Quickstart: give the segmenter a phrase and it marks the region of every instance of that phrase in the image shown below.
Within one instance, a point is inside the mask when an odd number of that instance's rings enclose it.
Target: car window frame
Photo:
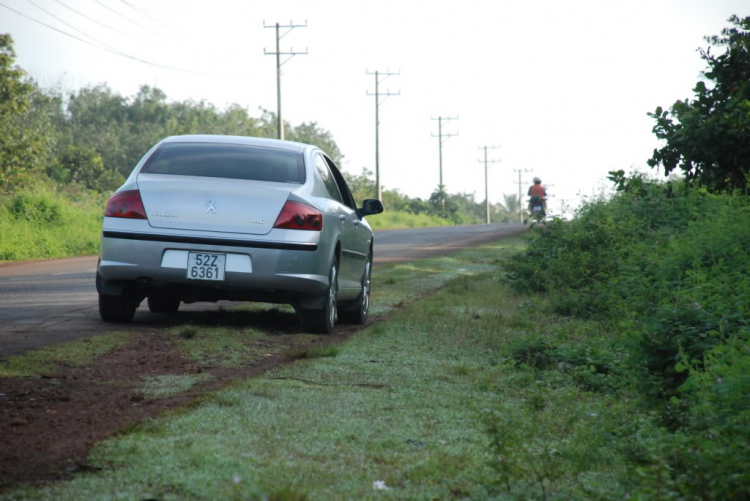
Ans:
[[[321,179],[326,190],[329,194],[330,199],[335,201],[343,205],[346,205],[335,178],[325,157],[320,151],[315,154],[315,167]],[[332,193],[331,187],[335,188],[335,193]],[[329,187],[329,178],[333,185]],[[318,165],[318,161],[322,162],[321,166]]]
[[[324,154],[322,155],[330,170],[342,196],[343,204],[355,211],[357,210],[356,200],[354,198],[343,176],[332,160]]]

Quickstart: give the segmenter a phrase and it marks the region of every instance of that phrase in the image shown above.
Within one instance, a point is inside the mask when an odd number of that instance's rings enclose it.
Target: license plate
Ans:
[[[226,255],[222,254],[202,253],[190,252],[188,255],[187,278],[195,280],[224,281]]]
[[[533,209],[534,212],[540,212],[542,211],[542,207],[540,206],[534,206]]]

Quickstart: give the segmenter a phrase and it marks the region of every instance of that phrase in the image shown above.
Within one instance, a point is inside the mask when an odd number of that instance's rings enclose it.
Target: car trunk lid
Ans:
[[[291,191],[290,187],[282,183],[192,176],[181,176],[157,174],[139,174],[137,181],[150,226],[157,228],[198,231],[263,235],[270,232]]]

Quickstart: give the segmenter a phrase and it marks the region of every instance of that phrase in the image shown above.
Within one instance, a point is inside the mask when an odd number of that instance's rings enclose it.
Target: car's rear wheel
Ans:
[[[148,307],[151,312],[158,313],[173,313],[177,312],[180,306],[180,300],[178,297],[170,296],[148,296],[147,301]]]
[[[120,296],[112,296],[99,294],[99,310],[101,319],[106,322],[117,323],[130,323],[138,306],[128,293]]]
[[[345,307],[340,309],[338,313],[339,321],[356,325],[365,325],[367,321],[369,312],[371,285],[371,277],[372,255],[370,254],[367,259],[361,282],[362,288],[360,295],[353,301]]]
[[[329,275],[329,284],[328,288],[324,294],[324,306],[320,309],[300,309],[300,314],[303,330],[310,333],[333,334],[337,312],[338,276],[338,270],[337,263],[334,259]]]

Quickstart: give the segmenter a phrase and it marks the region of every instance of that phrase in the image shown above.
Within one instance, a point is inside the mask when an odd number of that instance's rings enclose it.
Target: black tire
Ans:
[[[111,296],[99,294],[99,311],[101,319],[105,322],[116,323],[128,323],[132,321],[137,305],[127,293],[120,296]]]
[[[156,313],[173,313],[177,312],[180,306],[180,300],[178,297],[168,296],[149,296],[147,299],[147,304],[150,311]]]
[[[339,310],[338,317],[341,322],[357,325],[365,325],[368,319],[369,311],[371,287],[372,253],[367,259],[361,282],[362,286],[362,290],[360,294],[356,299]]]
[[[337,312],[338,274],[338,263],[334,260],[329,273],[329,285],[323,296],[325,299],[323,308],[319,309],[300,309],[300,316],[303,330],[310,333],[331,334],[334,332],[335,323]]]

